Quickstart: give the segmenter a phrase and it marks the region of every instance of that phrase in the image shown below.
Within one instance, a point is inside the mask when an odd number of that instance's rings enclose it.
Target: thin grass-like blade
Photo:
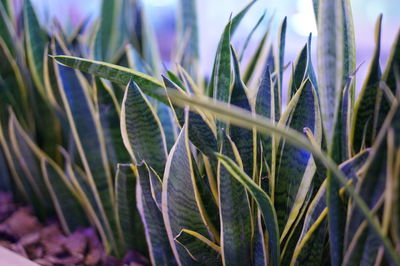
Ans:
[[[143,160],[147,162],[159,175],[163,174],[167,156],[167,151],[165,137],[160,121],[153,108],[137,84],[132,80],[128,85],[126,89],[121,112],[121,130],[123,139],[125,146],[135,163],[138,164]]]

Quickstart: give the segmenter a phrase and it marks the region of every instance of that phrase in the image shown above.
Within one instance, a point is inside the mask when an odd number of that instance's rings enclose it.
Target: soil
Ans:
[[[31,208],[14,203],[11,194],[0,192],[0,245],[13,251],[41,265],[72,265],[107,265],[112,266],[127,265],[132,266],[149,265],[149,261],[136,251],[131,251],[126,254],[124,258],[120,260],[111,256],[107,256],[94,228],[81,228],[69,235],[65,235],[56,219],[50,220],[43,224],[35,217]]]

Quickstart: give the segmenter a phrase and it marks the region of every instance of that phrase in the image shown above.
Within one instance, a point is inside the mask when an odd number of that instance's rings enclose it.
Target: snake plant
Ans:
[[[18,198],[30,202],[41,220],[56,212],[64,231],[68,232],[89,224],[96,228],[108,252],[120,257],[131,248],[146,254],[155,265],[400,265],[400,72],[400,30],[396,37],[386,65],[382,71],[379,65],[382,15],[377,20],[375,30],[375,49],[359,96],[355,91],[356,66],[354,28],[349,0],[313,0],[313,6],[318,28],[317,49],[317,67],[313,66],[310,35],[293,64],[285,62],[286,18],[282,21],[275,44],[267,24],[260,23],[269,15],[264,14],[250,33],[244,47],[235,47],[233,40],[241,20],[257,2],[253,1],[228,20],[219,40],[210,77],[200,72],[199,39],[195,0],[179,0],[177,47],[172,60],[178,64],[161,71],[162,62],[153,32],[141,2],[103,0],[100,19],[91,25],[82,24],[70,35],[61,27],[43,28],[29,0],[25,0],[21,14],[7,1],[0,2],[0,50],[3,59],[0,75],[0,151],[1,189],[13,191]],[[264,33],[253,51],[248,51],[247,43],[261,26]],[[283,75],[285,71],[291,72],[288,87],[284,88]],[[247,64],[242,61],[243,53],[250,54]],[[287,102],[283,104],[283,93],[287,93]]]

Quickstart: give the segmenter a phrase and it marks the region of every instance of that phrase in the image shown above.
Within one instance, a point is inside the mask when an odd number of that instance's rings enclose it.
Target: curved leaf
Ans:
[[[125,146],[135,163],[138,164],[143,160],[147,162],[159,175],[163,174],[167,156],[167,151],[165,137],[161,124],[155,112],[137,84],[132,80],[128,85],[126,89],[121,112],[121,128],[122,136]]]
[[[246,265],[251,259],[251,214],[250,203],[245,188],[236,180],[230,175],[232,175],[227,167],[220,163],[218,165],[218,185],[219,205],[221,224],[221,239],[222,259],[225,265]],[[232,141],[225,135],[221,153],[233,159],[235,158]]]
[[[137,174],[138,181],[136,185],[136,197],[137,207],[142,219],[151,261],[153,265],[177,265],[174,255],[171,248],[165,227],[161,211],[158,207],[152,196],[151,185],[151,176],[153,173],[149,171],[146,164],[137,167]]]
[[[175,239],[175,241],[184,247],[193,259],[198,262],[205,265],[221,265],[221,261],[220,248],[212,242],[203,236],[191,230],[183,229]]]
[[[122,233],[125,249],[130,250],[134,249],[143,253],[147,250],[145,243],[145,237],[143,229],[143,225],[139,222],[140,220],[138,211],[136,207],[136,192],[135,188],[136,180],[133,170],[129,164],[118,164],[115,182],[115,188],[117,217]]]
[[[194,262],[185,249],[174,241],[177,235],[184,229],[192,230],[206,237],[208,236],[208,231],[200,211],[198,190],[195,185],[194,175],[188,138],[187,125],[186,123],[182,129],[175,144],[171,150],[167,160],[163,180],[162,205],[162,211],[165,225],[170,243],[177,262],[181,265],[192,265]]]
[[[280,258],[279,239],[279,232],[277,218],[273,205],[270,199],[266,193],[249,177],[230,159],[224,155],[218,153],[217,156],[220,161],[229,172],[232,178],[234,178],[241,183],[252,196],[261,212],[263,216],[266,226],[268,234],[268,240],[271,259],[271,265],[280,265],[279,258]]]

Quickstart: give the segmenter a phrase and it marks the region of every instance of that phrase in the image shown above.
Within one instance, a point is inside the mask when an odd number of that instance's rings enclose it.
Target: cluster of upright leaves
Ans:
[[[61,32],[39,40],[41,29],[28,0],[24,8],[26,43],[8,47],[7,43],[19,40],[10,20],[4,19],[0,44],[9,63],[1,79],[17,85],[22,93],[4,89],[4,100],[10,107],[0,130],[0,167],[7,167],[10,178],[2,178],[0,185],[9,188],[15,183],[19,193],[27,198],[43,216],[54,208],[66,231],[90,223],[96,226],[105,245],[116,254],[132,248],[147,253],[153,265],[323,265],[372,265],[400,263],[396,249],[400,244],[400,179],[400,75],[398,71],[400,60],[400,32],[397,37],[383,75],[379,65],[381,16],[376,25],[376,47],[367,77],[356,101],[354,92],[355,50],[350,4],[345,0],[313,1],[318,25],[318,74],[314,70],[311,58],[311,35],[301,50],[292,68],[285,110],[282,103],[285,42],[287,19],[283,20],[278,35],[277,53],[270,44],[268,26],[242,75],[240,64],[244,49],[238,57],[231,38],[254,1],[229,20],[219,41],[209,82],[205,85],[198,67],[198,35],[194,1],[180,0],[180,45],[176,55],[178,66],[159,77],[159,54],[152,49],[155,45],[140,8],[129,1],[103,1],[102,18],[91,34],[92,50],[81,49],[80,34],[68,38]],[[35,92],[35,103],[45,103],[48,111],[27,112],[32,101],[24,101],[29,89]],[[142,24],[130,24],[118,13],[134,8]],[[41,115],[39,120],[55,121],[53,130],[32,123],[31,116]],[[24,86],[23,73],[30,73],[31,82]],[[58,136],[49,144],[49,132]],[[129,37],[140,29],[141,36]],[[55,55],[52,60],[46,57],[47,53]],[[55,203],[48,207],[49,197]],[[262,67],[260,77],[255,70]]]

